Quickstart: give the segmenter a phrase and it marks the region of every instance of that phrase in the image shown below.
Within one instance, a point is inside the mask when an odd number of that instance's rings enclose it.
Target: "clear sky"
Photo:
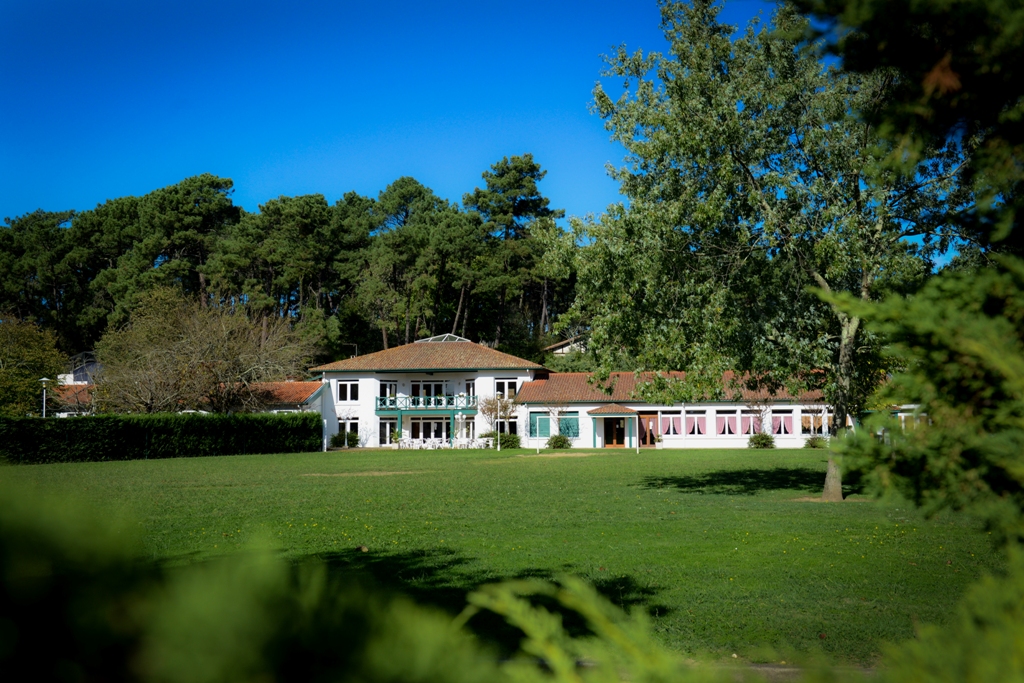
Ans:
[[[556,206],[575,216],[601,211],[619,195],[603,166],[621,161],[622,152],[587,106],[603,65],[600,56],[616,45],[663,50],[656,0],[528,0],[512,3],[363,0],[359,2],[166,0],[0,0],[0,218],[36,210],[88,209],[118,195],[140,195],[204,171],[235,180],[234,201],[251,211],[274,196],[322,193],[332,203],[349,189],[373,196],[398,177],[409,174],[453,202],[482,182],[479,174],[503,156],[531,152],[549,174],[540,187]],[[761,11],[766,20],[775,4],[761,0],[729,0],[722,17],[731,23],[744,23]]]

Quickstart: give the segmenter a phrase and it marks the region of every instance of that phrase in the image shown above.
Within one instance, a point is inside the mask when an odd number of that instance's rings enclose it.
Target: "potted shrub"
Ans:
[[[664,447],[664,443],[663,438],[661,435],[657,435],[655,441],[655,445],[656,449],[663,449]]]

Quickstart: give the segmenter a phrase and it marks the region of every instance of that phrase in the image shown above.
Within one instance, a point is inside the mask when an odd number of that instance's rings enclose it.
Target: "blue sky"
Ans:
[[[206,171],[235,180],[234,201],[249,210],[274,196],[323,193],[332,203],[349,189],[373,196],[399,176],[411,175],[453,202],[482,182],[479,174],[503,156],[532,152],[548,173],[541,190],[572,216],[601,211],[618,197],[617,186],[604,172],[606,162],[619,163],[623,153],[586,107],[603,65],[600,56],[618,44],[659,50],[664,47],[655,0],[629,2],[557,0],[512,3],[450,2],[293,2],[158,0],[70,2],[0,0],[0,85],[5,98],[0,110],[0,218],[36,210],[88,209],[112,197],[141,194]],[[758,0],[730,0],[722,18],[740,24],[761,11],[767,19],[775,3]]]

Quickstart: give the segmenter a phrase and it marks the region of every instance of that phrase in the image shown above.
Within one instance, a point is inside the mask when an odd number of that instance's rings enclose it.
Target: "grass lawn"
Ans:
[[[612,451],[539,458],[530,451],[353,451],[324,453],[1,467],[0,480],[58,495],[81,495],[113,511],[132,513],[140,522],[144,552],[153,558],[187,563],[237,551],[267,538],[290,557],[317,556],[340,568],[360,568],[383,584],[455,612],[462,608],[465,591],[481,583],[513,576],[573,573],[588,579],[618,603],[648,610],[663,641],[680,652],[766,661],[822,652],[834,663],[869,664],[877,660],[882,642],[911,638],[915,623],[944,621],[969,582],[1001,563],[975,521],[951,514],[928,522],[902,502],[873,502],[855,494],[846,504],[815,503],[825,475],[823,451]]]

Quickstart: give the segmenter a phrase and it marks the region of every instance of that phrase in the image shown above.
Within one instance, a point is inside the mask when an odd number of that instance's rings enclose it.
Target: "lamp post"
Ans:
[[[42,417],[45,418],[46,416],[46,394],[47,386],[48,382],[53,380],[44,377],[39,380],[42,384]]]

